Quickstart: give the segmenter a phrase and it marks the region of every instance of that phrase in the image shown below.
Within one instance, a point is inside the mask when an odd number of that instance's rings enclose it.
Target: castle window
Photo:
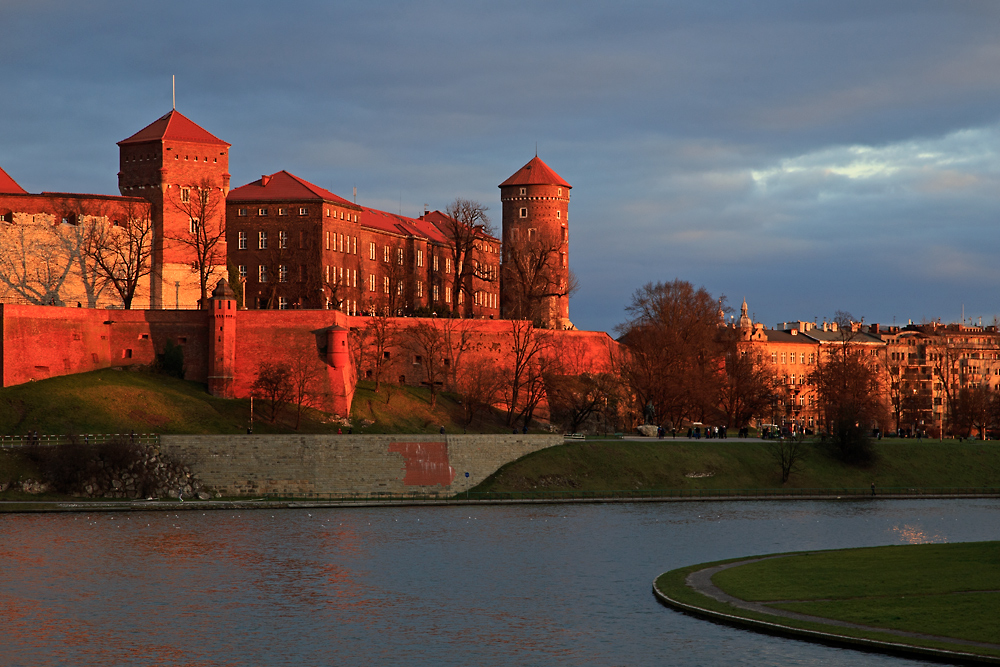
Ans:
[[[352,253],[350,254],[357,254],[357,237],[353,237],[352,248]]]
[[[338,234],[339,248],[339,252],[343,253],[344,251],[344,238],[345,238],[343,234]]]
[[[289,303],[287,297],[278,297],[278,308],[281,310],[285,310],[289,308]]]
[[[268,209],[263,207],[258,209],[258,215],[260,216],[267,216],[268,214]]]
[[[279,248],[284,249],[288,247],[288,232],[282,229],[279,233]]]
[[[190,188],[183,187],[180,191],[180,196],[181,202],[186,203],[190,202]]]
[[[284,283],[288,283],[288,267],[285,265],[279,265],[279,282]]]
[[[449,289],[445,290],[444,299],[445,303],[451,303],[451,290]]]
[[[326,250],[330,250],[330,233],[328,230],[325,234],[325,242]]]
[[[437,255],[434,255],[432,260],[433,264],[433,271],[438,271],[439,269],[439,259]]]
[[[190,220],[190,224],[189,229],[190,233],[194,235],[198,234],[199,230],[200,222],[198,218],[191,217]]]
[[[376,260],[376,245],[374,242],[370,242],[369,247],[369,260]]]
[[[376,276],[373,274],[369,276],[369,291],[371,292],[375,292],[376,290]]]
[[[557,210],[556,213],[556,215],[557,219],[561,219],[561,210]]]
[[[247,276],[247,265],[239,265],[238,268],[239,278],[242,280],[246,280]]]
[[[384,245],[383,260],[387,264],[390,260],[390,248],[387,244],[385,247]]]
[[[423,285],[422,281],[417,281],[417,296],[419,297],[423,297]]]
[[[402,248],[397,248],[397,264],[399,265],[403,265],[404,259],[404,252]]]
[[[238,249],[243,250],[247,249],[247,235],[245,231],[239,231],[238,234]]]
[[[248,214],[248,209],[246,208],[242,208],[238,209],[238,216],[243,217],[247,216]]]
[[[299,210],[299,215],[302,216],[306,216],[309,210],[305,207],[300,207]]]
[[[432,288],[432,300],[436,302],[437,301],[439,300],[439,286],[437,285],[433,285]]]
[[[340,211],[340,219],[343,220],[344,218],[344,211]]]
[[[258,241],[258,249],[268,249],[268,231],[260,231]]]
[[[520,187],[520,195],[523,196],[526,194],[526,188],[522,187],[521,189]]]
[[[562,193],[562,188],[558,188],[557,192],[558,196],[562,196],[563,192]]]
[[[564,225],[561,229],[561,238],[564,243],[567,239],[567,229]]]
[[[258,282],[264,283],[268,282],[268,273],[266,265],[259,265],[258,270]]]
[[[384,280],[384,292],[385,294],[389,294],[390,282],[389,277],[385,275]]]
[[[278,215],[280,216],[284,216],[288,214],[288,212],[287,208],[279,207],[278,211]]]
[[[529,228],[528,231],[528,241],[532,241],[536,240],[536,229],[534,228]]]
[[[445,273],[450,273],[451,271],[451,260],[450,258],[446,258],[445,263]]]
[[[526,207],[522,207],[521,209],[520,207],[520,212],[519,217],[522,218],[527,218],[527,209]]]
[[[423,250],[418,249],[416,255],[416,266],[418,267],[422,267],[423,265]]]

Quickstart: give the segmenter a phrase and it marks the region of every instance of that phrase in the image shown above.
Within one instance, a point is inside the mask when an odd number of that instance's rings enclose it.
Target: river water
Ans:
[[[0,665],[284,665],[385,664],[452,665],[911,665],[924,663],[766,636],[689,617],[659,605],[651,593],[651,582],[661,572],[692,563],[773,552],[938,541],[1000,540],[1000,501],[990,500],[854,501],[766,501],[352,509],[101,514],[0,515]]]

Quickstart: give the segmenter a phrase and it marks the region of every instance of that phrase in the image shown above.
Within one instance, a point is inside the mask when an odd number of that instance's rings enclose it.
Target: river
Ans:
[[[920,542],[1000,539],[1000,500],[760,501],[400,508],[0,515],[0,610],[3,665],[334,665],[371,663],[417,665],[910,665],[926,663],[766,636],[689,617],[659,605],[649,590],[660,572],[694,563],[763,553]]]

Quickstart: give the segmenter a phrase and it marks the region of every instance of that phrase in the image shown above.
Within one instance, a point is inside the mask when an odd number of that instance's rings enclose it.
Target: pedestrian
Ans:
[[[445,433],[445,429],[444,425],[441,425],[440,430],[440,434],[444,435]]]
[[[876,487],[874,482],[872,482],[871,485],[871,495],[874,496],[876,495]]]

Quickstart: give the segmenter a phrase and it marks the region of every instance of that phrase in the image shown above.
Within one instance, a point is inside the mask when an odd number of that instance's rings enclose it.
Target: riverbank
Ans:
[[[774,457],[774,442],[757,440],[666,440],[595,440],[577,441],[535,452],[502,467],[470,492],[517,493],[556,493],[673,490],[680,492],[736,491],[785,492],[817,490],[860,489],[903,489],[993,488],[1000,486],[1000,444],[994,442],[887,439],[875,443],[876,461],[868,467],[847,466],[832,456],[820,442],[804,442],[801,465],[783,485],[779,466]]]
[[[826,643],[913,656],[1000,665],[1000,623],[993,612],[1000,597],[1000,577],[995,566],[999,542],[977,543],[927,544],[771,555],[700,564],[663,573],[654,583],[654,594],[666,605],[695,615],[772,634],[783,634]]]

